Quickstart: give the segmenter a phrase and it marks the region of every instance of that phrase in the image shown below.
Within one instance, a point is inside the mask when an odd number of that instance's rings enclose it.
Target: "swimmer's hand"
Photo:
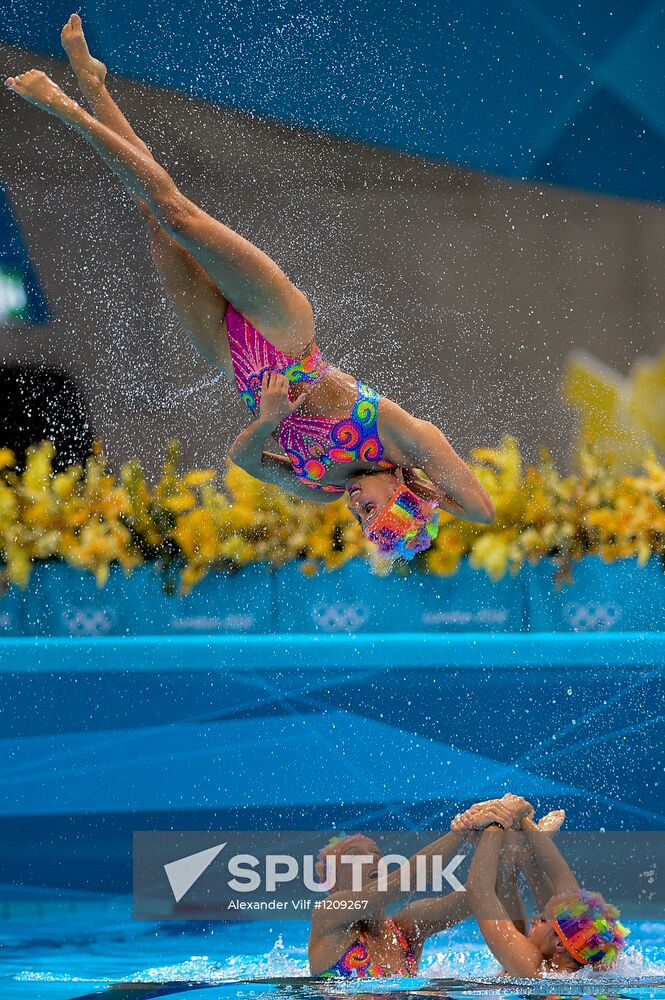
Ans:
[[[533,806],[524,797],[515,795],[511,793],[507,793],[502,797],[501,802],[513,813],[515,829],[521,826],[522,820],[526,817],[532,818],[535,812]]]
[[[531,860],[531,852],[527,845],[522,829],[513,829],[506,832],[502,849],[502,863],[516,869],[526,870]],[[553,810],[542,817],[536,822],[533,815],[525,816],[522,823],[532,821],[540,831],[553,837],[564,822],[566,817],[564,810]]]
[[[508,793],[500,799],[486,800],[475,804],[463,813],[456,816],[451,825],[451,829],[456,832],[470,832],[482,830],[491,822],[499,823],[506,829],[520,829],[524,818],[533,816],[534,811],[532,805],[522,797]]]
[[[565,810],[560,809],[551,811],[541,818],[536,824],[541,831],[552,835],[557,832],[566,819],[566,815]]]
[[[451,824],[451,831],[458,833],[464,833],[481,830],[492,824],[497,824],[506,829],[512,827],[514,820],[514,816],[511,810],[500,800],[490,800],[485,802],[476,803],[464,812],[455,816]]]
[[[284,419],[301,406],[308,394],[307,390],[301,393],[294,401],[289,398],[289,391],[290,381],[283,375],[273,371],[266,371],[262,379],[260,406],[260,420],[275,427]]]

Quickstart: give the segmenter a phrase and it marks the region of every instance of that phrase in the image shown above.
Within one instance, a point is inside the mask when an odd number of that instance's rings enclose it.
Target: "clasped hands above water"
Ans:
[[[514,834],[510,839],[514,844],[522,841],[521,837],[515,836],[522,830],[524,822],[534,822],[535,811],[533,805],[523,797],[507,792],[502,798],[485,800],[474,804],[463,812],[457,814],[453,819],[450,826],[451,831],[465,835],[466,840],[477,841],[481,832],[488,827],[495,825]],[[565,810],[554,810],[549,812],[535,824],[542,833],[555,833],[565,820]]]

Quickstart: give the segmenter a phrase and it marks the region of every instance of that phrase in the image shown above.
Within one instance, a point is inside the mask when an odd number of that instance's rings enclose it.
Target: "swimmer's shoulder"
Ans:
[[[412,446],[428,423],[414,416],[397,403],[386,396],[382,396],[379,402],[377,420],[379,435],[384,448],[391,460],[399,464],[409,465],[411,461],[410,455]]]

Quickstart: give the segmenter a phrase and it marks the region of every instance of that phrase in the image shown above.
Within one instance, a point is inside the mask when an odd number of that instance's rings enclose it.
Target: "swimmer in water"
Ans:
[[[157,268],[187,334],[202,355],[234,382],[255,420],[232,443],[229,458],[257,479],[279,486],[304,499],[330,503],[346,493],[350,511],[384,557],[409,559],[430,546],[438,530],[438,509],[476,523],[491,524],[495,514],[490,496],[438,427],[416,417],[392,401],[328,362],[315,343],[313,310],[307,298],[264,252],[198,207],[183,194],[132,129],[105,87],[106,66],[89,54],[79,14],[72,14],[60,37],[92,115],[62,91],[44,72],[34,69],[6,80],[7,87],[30,103],[45,110],[82,135],[130,192],[147,222]],[[274,435],[285,454],[276,455],[268,449]]]
[[[517,855],[533,892],[540,914],[529,926],[524,916],[516,916],[499,896],[497,885],[500,864],[507,837],[511,836],[504,824],[483,824],[465,887],[480,929],[487,944],[508,975],[525,978],[542,978],[552,973],[576,972],[585,967],[601,970],[610,969],[622,951],[628,931],[618,920],[619,912],[598,893],[582,889],[573,873],[552,840],[551,833],[555,831],[558,817],[556,813],[549,814],[550,823],[541,826],[533,822],[533,809],[529,808],[515,826],[522,831],[524,844]],[[459,833],[466,829],[479,829],[474,822],[473,809],[482,810],[483,802],[453,820],[451,828]],[[504,796],[502,802],[511,807],[511,796]]]
[[[472,912],[468,893],[453,890],[446,895],[417,900],[405,906],[392,916],[387,915],[385,908],[405,894],[401,881],[401,870],[397,869],[387,878],[385,891],[380,891],[377,880],[381,852],[375,841],[361,833],[334,838],[321,850],[316,870],[320,880],[324,882],[327,857],[335,857],[335,882],[322,907],[313,910],[309,943],[310,972],[313,976],[350,978],[357,977],[416,976],[424,944],[429,937],[467,918]],[[474,809],[473,821],[477,830],[494,823],[510,827],[519,822],[531,806],[514,795],[508,803],[497,799],[478,804]],[[408,863],[415,882],[417,858],[439,856],[442,870],[453,859],[468,836],[469,826],[452,823],[451,831],[414,855]],[[362,868],[362,889],[352,890],[352,864],[340,862],[341,857],[361,855],[367,859]]]

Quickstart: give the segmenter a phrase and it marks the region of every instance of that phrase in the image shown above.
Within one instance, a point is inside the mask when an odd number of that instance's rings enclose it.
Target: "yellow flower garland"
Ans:
[[[215,470],[178,471],[179,444],[169,444],[161,478],[151,487],[136,459],[125,463],[117,479],[109,472],[99,444],[84,468],[75,465],[60,473],[53,472],[54,445],[47,441],[28,449],[25,471],[17,473],[13,453],[0,447],[0,558],[4,564],[2,580],[26,588],[34,562],[56,557],[95,574],[99,587],[105,585],[112,563],[119,562],[126,574],[141,563],[158,561],[166,571],[178,570],[180,594],[188,592],[211,570],[262,563],[275,568],[296,559],[305,573],[314,573],[321,566],[332,571],[358,556],[373,557],[373,550],[341,501],[327,505],[309,504],[252,478],[229,462],[222,491],[214,488]],[[523,468],[517,441],[507,436],[499,449],[477,448],[470,464],[496,503],[497,517],[491,526],[473,524],[442,513],[440,534],[431,548],[416,559],[416,568],[441,576],[455,574],[463,557],[495,580],[548,556],[558,563],[560,580],[569,577],[572,564],[590,552],[608,561],[636,556],[641,564],[655,554],[665,558],[665,467],[647,454],[641,475],[617,475],[610,460],[588,447],[580,453],[575,474],[561,477],[545,452],[538,467]]]

